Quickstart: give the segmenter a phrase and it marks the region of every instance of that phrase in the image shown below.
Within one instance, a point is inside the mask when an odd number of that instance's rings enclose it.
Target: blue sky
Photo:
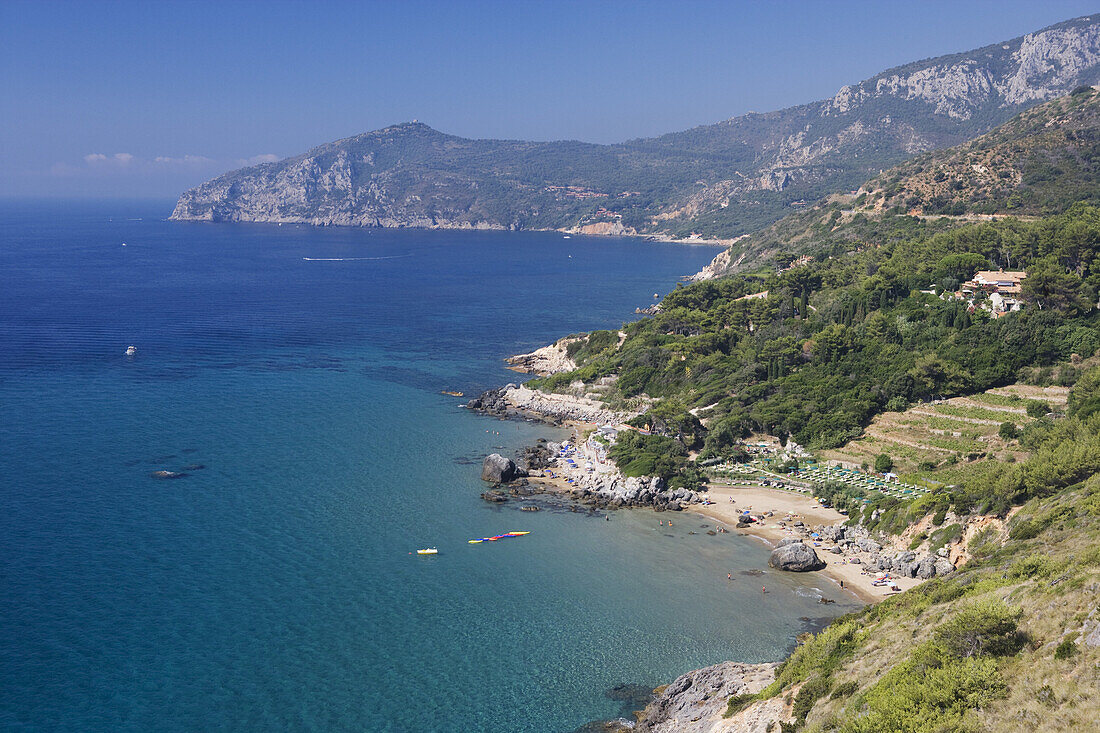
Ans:
[[[446,132],[466,136],[611,142],[679,130],[748,112],[771,110],[831,96],[843,84],[855,82],[894,65],[1008,39],[1097,9],[1091,3],[1068,0],[976,2],[523,2],[289,2],[231,1],[67,2],[0,0],[0,195],[172,197],[191,185],[248,162],[297,154],[317,144],[413,118]]]

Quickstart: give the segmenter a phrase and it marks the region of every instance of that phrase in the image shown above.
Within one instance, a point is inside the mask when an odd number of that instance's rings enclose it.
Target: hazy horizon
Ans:
[[[909,5],[863,2],[762,4],[700,2],[677,4],[642,2],[511,4],[502,2],[373,4],[287,2],[266,4],[260,14],[250,4],[94,2],[6,2],[0,10],[0,63],[6,82],[0,152],[0,196],[7,198],[174,198],[188,188],[228,170],[299,154],[318,144],[415,119],[446,133],[467,137],[612,143],[687,129],[755,111],[770,111],[829,97],[840,88],[897,65],[1006,40],[1095,10],[1085,2],[1065,0],[1039,5],[1027,2],[925,3],[917,26]]]

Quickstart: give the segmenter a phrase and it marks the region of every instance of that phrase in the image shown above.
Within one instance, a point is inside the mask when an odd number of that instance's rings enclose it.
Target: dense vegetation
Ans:
[[[581,368],[535,382],[544,389],[565,389],[576,380],[615,379],[611,400],[627,401],[642,394],[659,401],[639,424],[678,444],[677,452],[656,445],[656,437],[639,438],[617,451],[623,466],[644,453],[668,453],[660,473],[671,476],[683,467],[689,451],[700,450],[700,458],[731,456],[737,440],[756,430],[786,437],[813,448],[836,447],[857,436],[874,414],[934,398],[971,393],[1013,382],[1020,370],[1093,354],[1100,346],[1100,317],[1095,308],[1100,281],[1100,209],[1079,204],[1063,214],[1035,222],[1012,220],[971,225],[934,233],[914,228],[915,238],[845,251],[839,247],[811,264],[776,275],[730,277],[681,287],[666,297],[658,314],[625,326],[626,340],[605,338],[575,350]],[[1001,267],[1027,268],[1024,292],[1029,307],[996,319],[964,302],[938,297],[981,269]],[[694,408],[708,421],[705,430],[690,411]],[[744,299],[744,295],[767,291],[767,297]],[[1010,501],[1019,491],[1004,494]]]

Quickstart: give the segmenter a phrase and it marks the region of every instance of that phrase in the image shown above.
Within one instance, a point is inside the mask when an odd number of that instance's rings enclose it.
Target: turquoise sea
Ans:
[[[853,606],[824,579],[767,575],[768,595],[748,570],[766,568],[767,551],[750,537],[688,535],[704,521],[684,514],[668,529],[649,511],[622,511],[605,518],[566,513],[523,513],[481,502],[480,457],[558,435],[552,428],[473,415],[439,390],[476,391],[519,379],[500,360],[574,331],[617,326],[714,256],[709,248],[541,233],[395,231],[166,222],[171,202],[5,202],[0,210],[0,726],[7,730],[122,731],[274,730],[365,731],[564,731],[626,711],[604,693],[619,683],[661,684],[690,669],[729,659],[753,662],[780,658],[800,632]],[[524,538],[475,546],[467,538],[530,529]],[[183,479],[153,479],[156,470],[185,471]],[[424,546],[438,546],[438,557],[409,554]]]

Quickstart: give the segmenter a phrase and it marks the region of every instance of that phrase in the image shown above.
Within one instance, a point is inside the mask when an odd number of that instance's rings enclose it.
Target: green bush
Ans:
[[[969,712],[1004,694],[1006,687],[992,659],[972,657],[957,659],[945,656],[936,646],[926,645],[915,650],[908,660],[895,666],[862,695],[862,706],[858,715],[842,724],[839,729],[843,733],[933,733],[968,730],[966,724]]]
[[[723,717],[728,718],[747,708],[750,704],[760,698],[757,694],[740,694],[729,697],[726,711],[723,713]]]
[[[853,680],[838,685],[834,687],[830,695],[830,699],[837,699],[852,696],[859,688],[859,684]]]
[[[894,466],[894,460],[887,454],[879,454],[875,459],[874,468],[877,473],[885,473],[891,471]]]
[[[999,436],[1006,441],[1014,439],[1018,436],[1019,432],[1015,423],[1009,421],[1001,424],[998,431]]]
[[[1054,657],[1059,660],[1067,659],[1077,654],[1078,652],[1078,648],[1074,640],[1070,639],[1065,639],[1056,647]]]
[[[1052,411],[1048,403],[1038,400],[1028,400],[1025,404],[1026,412],[1028,416],[1036,419],[1044,417],[1044,416]]]
[[[957,611],[949,620],[936,629],[934,638],[949,654],[963,659],[978,656],[1000,656],[1014,654],[1021,648],[1024,642],[1023,636],[1017,630],[1022,611],[1019,607],[1009,607],[996,599],[973,604]]]
[[[962,537],[962,528],[958,523],[953,524],[941,527],[931,534],[929,540],[929,551],[933,553],[945,546],[956,541]]]
[[[792,713],[799,724],[803,724],[817,700],[829,694],[831,685],[828,674],[820,676],[816,676],[804,683],[795,696],[792,707]]]

